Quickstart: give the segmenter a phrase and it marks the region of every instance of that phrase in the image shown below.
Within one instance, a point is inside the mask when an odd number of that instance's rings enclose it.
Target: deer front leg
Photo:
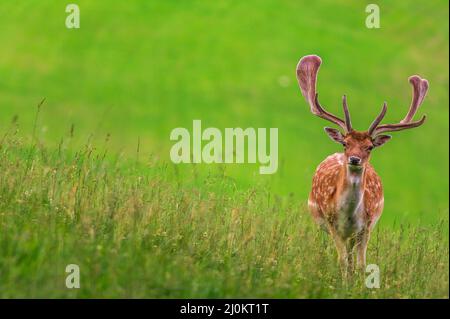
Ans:
[[[358,236],[358,240],[356,248],[357,248],[357,265],[360,270],[364,270],[366,265],[366,255],[367,247],[370,236],[369,230],[365,230]]]
[[[348,278],[348,266],[349,266],[348,262],[349,258],[347,250],[346,242],[337,234],[336,230],[332,227],[331,228],[330,226],[329,231],[332,236],[337,250],[338,256],[338,262],[339,262],[343,278],[346,279]]]
[[[352,274],[354,271],[354,250],[356,243],[356,238],[354,237],[352,237],[348,239],[346,243],[347,257],[347,261],[348,269]]]

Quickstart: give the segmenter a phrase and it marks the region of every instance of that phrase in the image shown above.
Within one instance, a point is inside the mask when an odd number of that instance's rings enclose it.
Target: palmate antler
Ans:
[[[369,134],[374,137],[382,133],[402,130],[417,127],[421,125],[425,122],[426,116],[424,115],[420,120],[416,121],[412,121],[413,118],[424,99],[428,90],[428,81],[424,79],[417,75],[409,77],[409,81],[413,88],[413,96],[411,104],[408,112],[403,120],[396,124],[387,124],[379,125],[385,114],[387,109],[386,103],[384,104],[383,109],[371,125],[368,130]]]
[[[312,113],[341,127],[345,133],[352,131],[351,121],[345,94],[343,97],[343,107],[345,116],[345,120],[344,120],[326,111],[320,104],[318,100],[318,94],[316,90],[317,76],[318,70],[322,62],[320,57],[315,55],[309,55],[302,58],[299,62],[296,69],[297,79],[303,95],[309,104]]]

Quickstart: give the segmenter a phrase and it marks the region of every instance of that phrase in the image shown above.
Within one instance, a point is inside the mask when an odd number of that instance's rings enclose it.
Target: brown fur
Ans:
[[[313,178],[312,187],[309,197],[309,202],[317,204],[310,206],[310,210],[315,220],[321,224],[326,220],[332,224],[337,218],[337,207],[338,188],[344,187],[345,166],[343,153],[336,153],[326,158],[318,167]],[[372,229],[382,212],[383,208],[383,190],[381,180],[372,166],[368,163],[366,167],[366,171],[363,179],[364,199],[364,212],[367,219],[367,228]]]
[[[381,180],[369,162],[371,150],[373,146],[371,137],[365,132],[352,131],[343,137],[342,142],[345,147],[345,153],[336,153],[326,158],[318,167],[313,177],[312,188],[308,202],[309,209],[315,221],[331,234],[335,242],[341,264],[345,275],[353,266],[353,250],[357,250],[356,260],[359,267],[365,267],[367,245],[373,228],[383,211],[384,203],[383,190]],[[352,155],[361,158],[361,164],[355,168],[349,165],[349,159]]]
[[[297,78],[301,92],[308,103],[312,114],[340,126],[345,135],[337,129],[326,127],[325,130],[331,139],[344,145],[345,152],[332,154],[319,165],[313,178],[312,188],[308,202],[309,209],[315,220],[331,234],[335,243],[344,274],[353,266],[353,250],[357,250],[357,262],[360,267],[365,267],[366,251],[372,229],[382,213],[384,204],[383,191],[381,181],[373,168],[369,163],[371,150],[386,143],[391,137],[382,133],[404,130],[417,127],[423,124],[425,120],[425,115],[419,121],[413,121],[414,116],[426,96],[428,89],[428,81],[417,75],[411,76],[409,80],[413,89],[413,98],[408,112],[403,120],[395,124],[381,124],[387,110],[387,103],[385,102],[381,111],[367,131],[359,132],[352,129],[351,119],[345,94],[342,100],[345,118],[344,120],[330,113],[320,104],[316,88],[318,71],[322,62],[321,58],[316,55],[309,55],[303,57],[299,62],[296,69]]]

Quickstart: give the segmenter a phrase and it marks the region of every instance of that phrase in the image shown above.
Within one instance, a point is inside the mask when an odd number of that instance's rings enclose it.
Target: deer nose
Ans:
[[[361,161],[362,160],[358,157],[354,156],[350,156],[349,159],[349,163],[352,165],[360,165]]]

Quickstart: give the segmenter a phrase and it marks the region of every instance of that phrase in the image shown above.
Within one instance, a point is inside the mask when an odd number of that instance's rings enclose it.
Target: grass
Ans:
[[[448,219],[426,227],[403,225],[393,228],[377,227],[369,246],[368,262],[379,265],[381,272],[381,289],[367,289],[364,284],[364,277],[358,275],[349,286],[341,281],[335,249],[330,239],[313,224],[302,203],[291,197],[273,196],[263,184],[241,191],[223,169],[212,170],[206,178],[195,178],[189,183],[179,178],[176,166],[163,164],[148,158],[139,162],[118,158],[113,161],[106,160],[104,147],[95,148],[90,142],[73,154],[63,146],[69,141],[62,141],[60,150],[50,150],[41,144],[28,144],[13,127],[2,139],[0,154],[0,239],[1,255],[0,259],[1,297],[99,298],[218,298],[222,297],[303,298],[448,298],[449,277]],[[80,265],[81,289],[65,288],[65,269],[68,264]]]
[[[3,1],[0,5],[0,42],[7,44],[0,51],[0,163],[0,297],[277,297],[448,298],[449,163],[448,78],[448,1],[379,1],[382,28],[374,30],[364,27],[366,3],[359,1],[290,1],[286,0],[214,1],[139,1],[115,2],[78,0],[81,11],[81,29],[65,29],[65,2],[23,0],[19,4]],[[326,156],[341,149],[323,134],[324,121],[311,115],[299,91],[294,70],[300,56],[316,53],[324,59],[318,81],[321,102],[333,113],[341,114],[341,95],[347,94],[354,127],[364,130],[378,113],[384,100],[388,102],[387,122],[399,121],[406,112],[411,95],[407,77],[418,73],[430,81],[430,91],[418,113],[429,115],[421,128],[394,134],[393,140],[374,152],[371,161],[382,179],[385,193],[385,210],[370,243],[368,261],[380,265],[382,282],[380,290],[366,289],[360,277],[348,288],[341,283],[333,243],[313,225],[305,208],[314,170]],[[258,164],[226,165],[174,165],[169,161],[170,133],[174,127],[191,128],[193,119],[201,119],[203,127],[279,128],[279,169],[275,175],[258,176]],[[65,286],[65,266],[70,263],[81,265],[81,290],[68,290]],[[41,113],[36,116],[35,105],[45,97]]]

